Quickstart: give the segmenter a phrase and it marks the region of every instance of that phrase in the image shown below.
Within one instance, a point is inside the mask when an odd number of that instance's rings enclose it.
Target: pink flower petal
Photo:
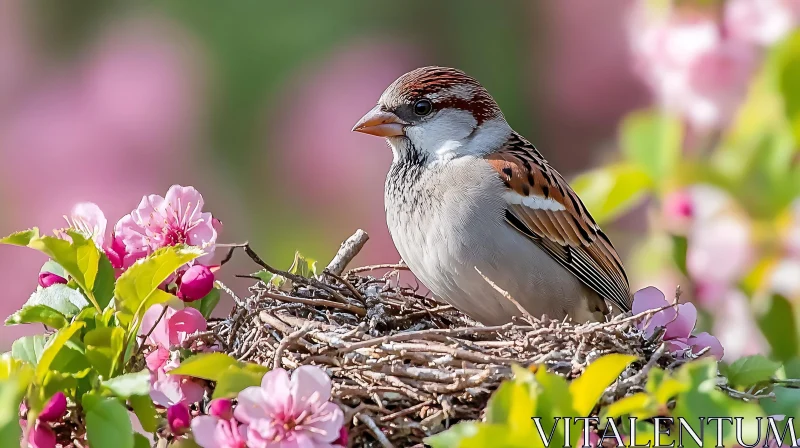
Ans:
[[[75,205],[72,210],[70,218],[71,226],[82,233],[85,236],[94,240],[95,244],[99,247],[103,247],[107,223],[107,221],[103,212],[96,204],[89,202],[83,202]]]
[[[697,315],[697,311],[694,305],[690,303],[678,304],[677,316],[674,320],[666,324],[666,331],[663,339],[684,338],[689,337],[696,323]]]
[[[688,341],[689,345],[691,345],[693,354],[699,353],[703,348],[709,347],[710,349],[708,353],[713,356],[718,360],[722,359],[724,355],[724,349],[718,339],[708,333],[704,332],[691,337]]]
[[[201,312],[194,308],[187,307],[182,310],[176,311],[168,320],[167,324],[169,336],[169,341],[172,346],[179,345],[185,341],[187,337],[195,333],[207,330],[207,323]]]
[[[665,295],[659,290],[653,286],[649,286],[638,291],[633,295],[632,313],[635,315],[648,310],[660,308],[668,305]]]
[[[307,403],[312,399],[317,402],[327,402],[330,398],[331,382],[330,378],[322,369],[311,366],[301,366],[294,371],[291,379],[292,393],[295,404],[299,405]]]
[[[269,414],[264,404],[270,399],[266,395],[264,389],[256,386],[252,386],[244,389],[237,395],[238,403],[234,411],[234,415],[237,420],[250,424],[260,420],[264,420],[269,418]]]
[[[149,344],[160,346],[168,349],[170,346],[170,337],[167,325],[168,320],[175,314],[175,310],[168,307],[164,315],[159,321],[164,306],[158,305],[154,305],[147,310],[143,317],[139,332],[140,335],[145,335],[150,331],[150,335],[146,340]]]
[[[170,358],[170,351],[162,346],[158,346],[157,348],[148,354],[145,358],[147,367],[149,371],[154,372],[165,367]]]

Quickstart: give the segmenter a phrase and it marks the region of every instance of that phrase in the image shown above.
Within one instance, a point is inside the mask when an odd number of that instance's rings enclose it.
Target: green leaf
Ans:
[[[652,189],[653,183],[646,172],[637,166],[630,164],[617,164],[590,171],[578,176],[571,184],[582,200],[596,221],[600,223],[608,222],[631,208]]]
[[[571,387],[563,377],[549,372],[544,368],[539,368],[535,375],[537,386],[536,408],[532,415],[541,418],[540,423],[542,428],[548,436],[552,433],[551,446],[575,446],[579,436],[578,432],[572,431],[568,441],[562,419],[583,416],[575,406],[579,399],[572,392]],[[523,419],[524,415],[520,414],[518,418]]]
[[[101,398],[93,397],[89,401],[85,395],[84,406],[88,404],[86,418],[87,441],[92,448],[110,447],[119,448],[134,448],[133,428],[127,410],[120,401],[114,398]]]
[[[207,319],[210,317],[213,311],[219,302],[221,297],[219,289],[214,288],[204,297],[202,299],[187,303],[186,305],[193,308],[197,309]]]
[[[61,329],[51,337],[44,349],[40,357],[38,365],[36,367],[36,377],[39,382],[42,382],[45,376],[50,369],[51,364],[63,347],[72,336],[85,325],[83,322],[76,321],[66,327]]]
[[[134,448],[151,448],[151,442],[148,438],[141,434],[135,432],[134,437]],[[173,446],[175,445],[174,443]]]
[[[227,368],[222,374],[216,385],[212,398],[232,398],[238,395],[238,393],[250,386],[259,386],[264,375],[268,370],[266,367],[250,363],[248,363],[243,366],[239,365],[233,365]]]
[[[676,266],[683,275],[688,275],[687,264],[688,240],[685,236],[671,235],[672,245],[672,259]]]
[[[800,85],[797,81],[800,77],[800,32],[795,31],[779,48],[779,73],[778,78],[779,88],[783,98],[785,115],[791,127],[796,142],[800,144]]]
[[[13,341],[11,354],[13,358],[28,363],[33,366],[37,365],[44,349],[46,341],[45,335],[34,335],[32,336],[25,336]]]
[[[78,232],[67,230],[72,242],[60,238],[49,236],[44,236],[31,240],[28,246],[44,253],[64,268],[64,269],[87,295],[90,301],[98,301],[95,304],[98,309],[102,309],[111,297],[101,298],[94,296],[95,281],[100,270],[99,265],[105,256],[91,239],[87,239]],[[107,299],[103,304],[101,299]]]
[[[763,313],[756,316],[759,327],[772,348],[772,356],[779,361],[786,361],[800,354],[798,331],[792,304],[784,297],[776,294],[771,296],[770,300],[766,306],[767,310]]]
[[[600,420],[601,423],[607,422],[609,418],[616,419],[623,416],[630,416],[639,419],[647,419],[653,417],[658,416],[660,410],[658,404],[650,395],[641,392],[623,398],[604,408]]]
[[[230,367],[243,364],[231,356],[217,352],[196,354],[182,362],[178,367],[169,371],[169,374],[189,376],[214,381],[219,381],[225,372]]]
[[[96,329],[86,333],[84,340],[86,347],[86,356],[94,368],[103,378],[108,379],[114,377],[118,369],[123,350],[125,345],[125,331],[119,327],[105,327]]]
[[[681,157],[683,131],[680,121],[673,116],[649,110],[636,112],[627,115],[621,124],[620,135],[622,150],[627,158],[647,173],[654,182],[662,182],[669,178],[674,171]]]
[[[78,291],[64,284],[54,284],[49,287],[39,289],[33,293],[23,306],[45,305],[57,311],[67,318],[71,318],[79,313],[81,309],[89,306],[89,303],[83,295]]]
[[[691,386],[686,382],[682,382],[673,377],[672,375],[659,368],[652,368],[648,375],[648,381],[646,385],[646,391],[652,395],[658,404],[665,405],[678,394],[688,389]]]
[[[68,322],[64,315],[50,307],[45,305],[36,305],[24,307],[7,318],[5,322],[7,326],[11,325],[35,323],[41,323],[55,329],[59,329],[67,325]]]
[[[138,372],[124,374],[102,382],[101,385],[107,389],[116,396],[122,398],[128,398],[132,396],[148,396],[150,391],[150,372],[146,369]]]
[[[316,268],[316,260],[304,257],[299,251],[296,251],[293,262],[288,271],[293,274],[298,275],[305,277],[311,277],[317,275]]]
[[[730,384],[736,387],[746,387],[769,380],[781,366],[779,362],[772,361],[761,355],[755,355],[744,357],[737,360],[726,369],[724,373],[727,377]]]
[[[630,363],[637,359],[636,356],[620,354],[609,354],[598,359],[589,365],[585,370],[582,375],[571,383],[569,389],[573,398],[573,405],[580,416],[588,416],[602,395],[606,388],[614,382]]]
[[[20,246],[28,246],[31,241],[39,238],[39,231],[36,227],[23,231],[13,233],[10,235],[1,239],[0,240],[0,244],[4,244]]]
[[[700,417],[719,416],[730,416],[743,417],[745,423],[756,423],[755,417],[764,417],[764,412],[758,404],[734,399],[717,389],[717,365],[715,359],[700,359],[683,365],[675,374],[678,380],[691,386],[677,396],[671,416],[686,419],[694,430],[700,435]],[[712,446],[716,435],[717,425],[710,423],[705,426],[705,446]],[[723,430],[723,439],[726,443],[725,446],[734,445],[735,437],[733,425],[725,424]],[[745,440],[754,440],[753,435],[748,435],[751,428],[745,424]]]
[[[77,378],[84,378],[91,370],[91,365],[85,355],[84,347],[79,343],[70,340],[58,353],[51,364],[50,371],[54,371]]]
[[[0,381],[0,446],[9,447],[15,447],[20,445],[21,433],[21,428],[19,422],[19,407],[23,397],[33,377],[33,370],[30,366],[22,365],[13,376]]]
[[[129,398],[129,402],[143,429],[148,432],[153,433],[159,428],[159,417],[152,400],[148,395],[134,395]]]
[[[158,289],[161,284],[180,267],[203,254],[202,250],[192,246],[179,245],[160,249],[143,260],[129,268],[117,281],[114,293],[117,311],[135,317],[138,321],[150,306],[166,302],[174,296]]]

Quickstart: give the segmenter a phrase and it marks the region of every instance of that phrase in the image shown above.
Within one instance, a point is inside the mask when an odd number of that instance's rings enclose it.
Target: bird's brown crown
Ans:
[[[422,98],[426,98],[432,101],[436,109],[454,108],[467,111],[472,113],[479,125],[486,120],[503,115],[492,97],[478,81],[459,70],[445,67],[430,66],[417,69],[402,75],[387,88],[381,99],[391,107],[404,103],[411,103]]]

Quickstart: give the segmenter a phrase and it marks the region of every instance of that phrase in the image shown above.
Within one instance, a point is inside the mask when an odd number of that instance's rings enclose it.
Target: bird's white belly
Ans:
[[[471,176],[464,177],[464,169],[460,170],[458,179],[443,170],[419,181],[417,185],[424,196],[427,186],[434,182],[439,186],[433,190],[440,192],[440,197],[422,196],[414,207],[401,203],[387,193],[387,220],[391,234],[399,252],[412,271],[434,294],[483,323],[490,325],[505,323],[522,313],[515,304],[507,299],[483,278],[484,275],[507,292],[531,314],[538,317],[544,314],[554,318],[564,318],[583,298],[584,292],[580,282],[555,262],[529,239],[506,223],[504,218],[505,202],[500,196],[487,196],[486,191],[502,192],[499,178],[490,171],[483,171],[478,164]],[[475,185],[475,179],[497,183],[496,188]]]

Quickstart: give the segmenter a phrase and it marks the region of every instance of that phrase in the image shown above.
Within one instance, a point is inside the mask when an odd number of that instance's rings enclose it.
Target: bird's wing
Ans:
[[[528,237],[555,260],[601,297],[623,311],[631,310],[631,298],[628,280],[620,259],[612,244],[591,216],[581,200],[559,173],[553,169],[532,144],[514,132],[503,147],[485,157],[498,174],[508,189],[504,195],[507,202],[506,219],[509,224]]]

